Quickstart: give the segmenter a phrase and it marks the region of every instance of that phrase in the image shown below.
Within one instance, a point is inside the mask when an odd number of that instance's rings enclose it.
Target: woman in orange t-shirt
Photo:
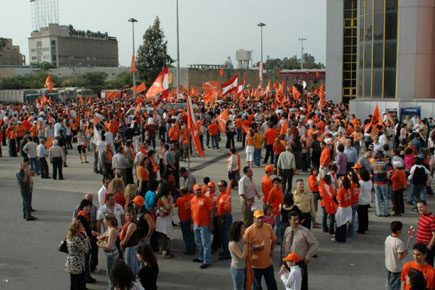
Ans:
[[[148,157],[147,156],[143,156],[140,160],[137,169],[136,167],[138,191],[140,195],[144,196],[147,191],[148,191],[149,173],[147,169],[149,161]]]
[[[335,241],[344,243],[346,242],[347,230],[347,224],[352,222],[352,213],[351,202],[352,198],[351,193],[351,183],[347,176],[342,176],[342,187],[338,190],[336,198],[338,202],[338,207],[336,215],[336,228]]]
[[[359,178],[357,174],[354,170],[350,170],[352,171],[348,172],[348,176],[351,181],[351,188],[350,190],[351,198],[352,220],[349,226],[349,227],[347,235],[350,239],[351,238],[355,236],[355,232],[356,214],[358,206],[358,202],[360,190]]]
[[[253,130],[251,129],[250,128],[249,133],[246,137],[246,149],[245,147],[246,155],[246,159],[248,166],[252,168],[253,164],[254,154],[255,149],[254,146],[254,136],[255,134]]]

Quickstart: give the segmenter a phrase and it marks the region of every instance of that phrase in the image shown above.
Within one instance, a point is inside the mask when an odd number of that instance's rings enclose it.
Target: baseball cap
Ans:
[[[267,165],[267,167],[266,165],[264,169],[265,171],[266,172],[272,172],[276,171],[276,168],[275,167],[271,165]]]
[[[215,183],[212,181],[211,181],[206,185],[209,187],[215,187]]]
[[[201,185],[197,184],[196,183],[193,187],[193,191],[201,190],[202,189]]]
[[[364,167],[359,163],[357,163],[351,168],[356,169],[360,169]]]
[[[291,261],[297,263],[301,262],[299,261],[301,260],[299,255],[295,253],[290,253],[287,257],[283,258],[283,261]]]
[[[144,199],[143,197],[139,195],[140,196],[136,196],[133,200],[133,203],[138,205],[143,206],[144,204]]]
[[[262,210],[255,210],[254,214],[252,215],[256,218],[264,217],[264,211]]]

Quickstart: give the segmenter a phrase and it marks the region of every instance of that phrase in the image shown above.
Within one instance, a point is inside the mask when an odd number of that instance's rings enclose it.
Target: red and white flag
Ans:
[[[230,92],[237,90],[238,86],[237,87],[238,79],[238,75],[235,75],[233,78],[226,82],[221,85],[222,91],[222,96],[223,96]]]
[[[240,97],[243,93],[245,85],[245,81],[246,82],[244,78],[241,83],[238,86],[237,92],[237,96]]]
[[[262,62],[260,62],[259,69],[259,77],[261,83],[263,81],[263,77],[264,63]]]
[[[201,157],[205,158],[205,155],[202,149],[201,144],[199,138],[199,133],[198,124],[195,117],[192,104],[191,98],[188,94],[187,99],[188,120],[188,127],[196,150]]]
[[[146,99],[151,99],[155,102],[155,106],[159,105],[162,101],[163,100],[167,99],[169,95],[169,72],[168,68],[165,68],[157,77],[152,85],[149,89],[146,94]]]

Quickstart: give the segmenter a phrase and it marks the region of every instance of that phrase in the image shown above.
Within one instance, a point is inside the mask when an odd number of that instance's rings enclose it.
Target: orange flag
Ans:
[[[220,78],[221,77],[222,77],[224,73],[223,69],[222,67],[219,71]]]
[[[44,143],[44,144],[46,147],[48,149],[52,147],[54,141],[54,137],[48,137],[48,138]]]
[[[183,85],[181,83],[179,89],[182,94],[185,94],[186,92],[186,91]]]
[[[379,111],[378,105],[377,103],[373,114],[372,121],[372,126],[374,126],[378,125],[383,126],[383,122]]]
[[[51,79],[51,75],[48,75],[44,84],[44,87],[48,89],[50,93],[51,92],[53,91],[54,84],[55,85],[52,81]]]
[[[287,134],[288,126],[288,120],[287,118],[284,122],[283,126],[281,127],[280,132],[281,135],[285,135]]]
[[[54,124],[54,119],[50,116],[52,115],[48,115],[49,122],[52,124]]]
[[[138,146],[140,150],[143,155],[147,155],[146,149],[142,147],[142,146],[139,142]]]
[[[144,82],[143,82],[137,86],[131,88],[131,90],[135,91],[138,94],[145,91],[147,87],[146,86]]]
[[[216,91],[216,93],[219,89],[219,83],[216,81],[207,81],[209,82],[204,82],[202,85],[203,90],[207,92],[208,91]]]
[[[201,144],[199,138],[199,131],[192,105],[191,97],[188,94],[187,99],[187,103],[188,109],[187,107],[188,113],[188,127],[196,150],[201,157],[205,158],[205,155],[202,149]]]
[[[297,100],[300,98],[301,94],[298,89],[294,86],[292,88],[293,98]]]
[[[267,95],[270,91],[271,81],[269,80],[267,85],[263,93],[263,95]]]
[[[100,123],[100,119],[95,115],[93,119],[93,121],[94,125],[95,125],[99,123]]]
[[[229,119],[229,114],[227,109],[225,109],[217,118],[221,132],[225,132],[226,130],[226,124]]]
[[[136,68],[135,59],[135,54],[132,54],[131,60],[131,64],[130,71],[131,73],[135,73],[137,72]]]

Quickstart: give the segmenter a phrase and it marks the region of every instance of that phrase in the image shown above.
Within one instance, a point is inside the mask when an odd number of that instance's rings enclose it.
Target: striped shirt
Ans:
[[[418,243],[422,243],[428,246],[432,238],[432,232],[435,232],[435,216],[431,213],[427,215],[421,214],[418,221],[417,241]]]
[[[373,172],[374,177],[373,178],[374,185],[386,185],[388,184],[387,173],[388,166],[387,166],[386,162],[385,162],[381,160],[376,160],[371,164]]]

